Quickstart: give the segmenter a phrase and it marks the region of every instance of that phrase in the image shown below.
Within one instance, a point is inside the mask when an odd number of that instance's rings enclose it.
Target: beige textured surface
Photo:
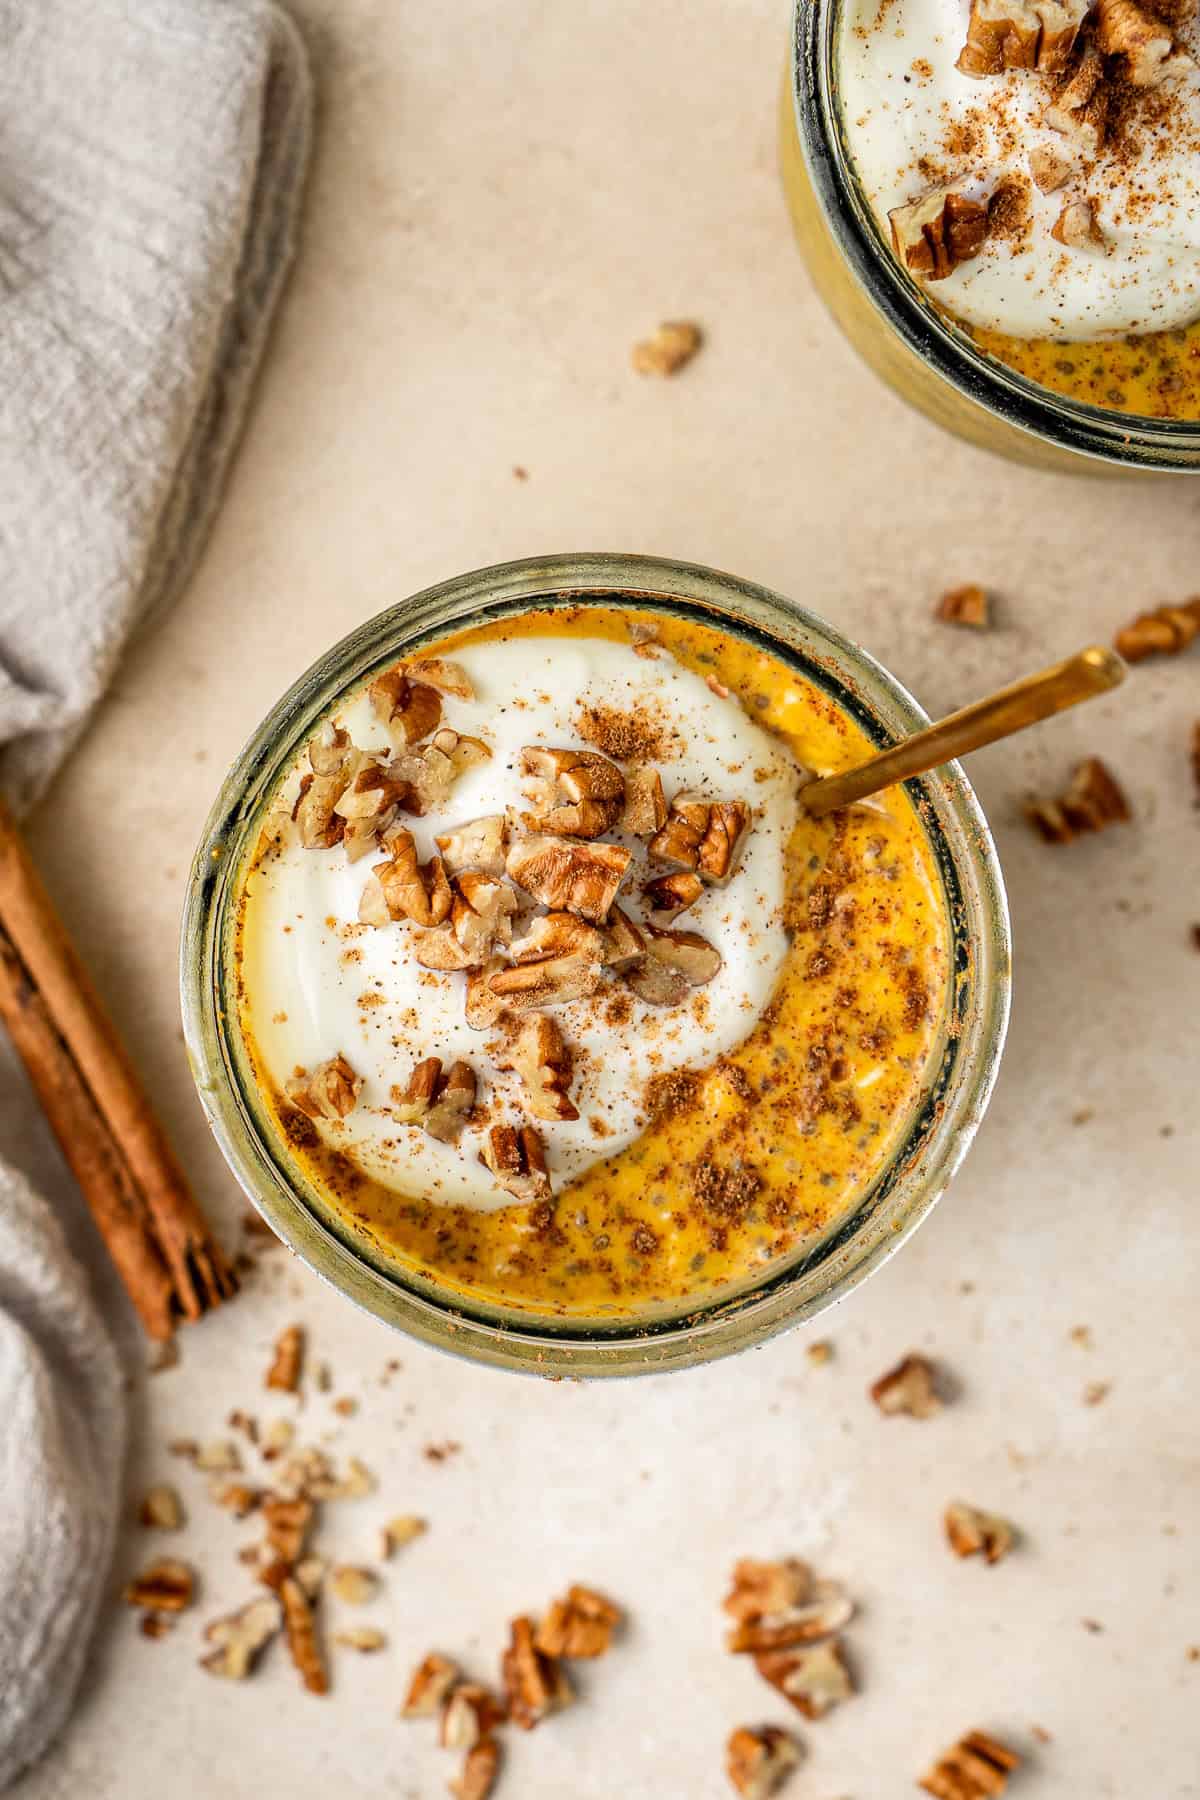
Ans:
[[[229,1407],[258,1405],[270,1338],[301,1316],[361,1413],[344,1422],[312,1395],[305,1429],[332,1428],[382,1476],[379,1497],[337,1509],[335,1547],[352,1555],[390,1512],[427,1512],[433,1530],[394,1563],[371,1615],[392,1637],[383,1656],[341,1655],[330,1699],[303,1696],[281,1657],[243,1689],[212,1682],[195,1668],[199,1621],[246,1587],[230,1549],[252,1536],[203,1503],[201,1477],[179,1474],[196,1524],[181,1541],[203,1570],[206,1605],[165,1642],[148,1643],[114,1613],[73,1727],[21,1800],[287,1795],[433,1800],[454,1764],[393,1715],[406,1668],[433,1642],[490,1670],[504,1618],[581,1576],[605,1585],[634,1609],[628,1644],[588,1674],[586,1705],[513,1746],[509,1796],[717,1800],[725,1732],[783,1708],[721,1650],[716,1603],[735,1552],[810,1551],[862,1599],[851,1637],[864,1692],[832,1720],[800,1728],[811,1753],[793,1791],[817,1800],[891,1800],[963,1728],[984,1724],[1033,1755],[1014,1797],[1197,1795],[1200,1615],[1195,1057],[1198,826],[1186,780],[1185,737],[1200,708],[1200,660],[1146,665],[1119,696],[975,762],[1011,885],[1018,960],[1011,1044],[991,1115],[953,1192],[902,1257],[824,1324],[836,1360],[813,1369],[799,1335],[709,1372],[621,1387],[540,1386],[458,1366],[393,1338],[279,1256],[232,1310],[185,1336],[183,1366],[148,1383],[130,1492],[169,1473],[165,1437],[218,1434]],[[181,609],[130,660],[117,692],[40,817],[35,847],[214,1212],[232,1223],[242,1208],[205,1129],[182,1058],[173,961],[186,862],[223,766],[285,683],[363,616],[436,578],[507,556],[571,547],[677,554],[741,571],[819,608],[887,661],[932,710],[946,707],[1194,586],[1200,488],[1079,483],[1009,469],[938,435],[873,384],[823,317],[790,244],[773,168],[773,104],[785,33],[784,0],[456,1],[304,0],[325,97],[308,235],[232,490],[201,575]],[[1129,785],[1138,823],[1059,853],[1035,845],[1015,816],[1019,791],[1101,747]],[[863,1396],[871,1377],[916,1345],[940,1355],[962,1383],[959,1401],[931,1424],[879,1420]],[[955,1562],[940,1542],[939,1509],[955,1494],[1016,1519],[1025,1542],[998,1568]],[[627,371],[628,346],[661,316],[703,320],[709,347],[674,384],[641,382]],[[1001,594],[1001,629],[983,640],[931,625],[928,606],[946,584],[987,582]],[[435,1465],[421,1446],[449,1437],[462,1452]],[[1102,1405],[1081,1402],[1091,1381],[1113,1383]]]

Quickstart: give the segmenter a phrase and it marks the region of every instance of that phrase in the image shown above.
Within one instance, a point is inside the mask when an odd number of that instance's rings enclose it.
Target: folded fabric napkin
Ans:
[[[18,813],[34,804],[100,697],[130,632],[185,585],[213,517],[292,247],[310,136],[311,94],[304,53],[294,26],[267,0],[0,0],[0,785]],[[126,1429],[120,1360],[84,1274],[51,1210],[17,1169],[0,1163],[0,1787],[42,1752],[71,1707],[112,1558]],[[0,1113],[8,1164],[50,1168],[57,1210],[74,1204],[66,1171],[46,1158],[33,1101],[20,1093],[21,1075],[4,1045]]]

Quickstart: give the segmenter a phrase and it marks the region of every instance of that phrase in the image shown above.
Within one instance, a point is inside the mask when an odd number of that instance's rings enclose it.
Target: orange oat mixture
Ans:
[[[253,968],[246,969],[245,945],[254,925],[255,867],[244,877],[238,950],[242,968],[240,1023],[249,1062],[282,1143],[323,1200],[339,1228],[381,1265],[492,1308],[585,1321],[678,1312],[759,1281],[768,1268],[801,1256],[853,1208],[885,1169],[920,1104],[945,1013],[948,984],[948,930],[941,885],[927,836],[907,795],[893,789],[883,809],[863,806],[820,821],[801,812],[786,848],[784,919],[789,943],[774,993],[741,1042],[711,1063],[652,1075],[638,1098],[640,1136],[610,1158],[600,1157],[546,1200],[485,1208],[444,1202],[366,1173],[354,1155],[284,1098],[256,1047]],[[870,748],[862,731],[822,690],[749,640],[670,615],[591,607],[541,609],[448,638],[421,654],[448,657],[467,644],[552,634],[628,641],[651,636],[680,664],[719,684],[805,765],[823,773],[860,761]],[[595,716],[586,735],[613,757],[653,755],[661,721]],[[471,1129],[486,1132],[489,1105],[483,1089]],[[610,1004],[625,1003],[617,980]]]

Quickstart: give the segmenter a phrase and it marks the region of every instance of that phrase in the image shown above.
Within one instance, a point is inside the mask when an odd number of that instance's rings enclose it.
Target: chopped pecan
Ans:
[[[126,1585],[123,1596],[126,1604],[147,1611],[179,1613],[192,1603],[195,1586],[193,1571],[187,1563],[174,1558],[161,1558],[152,1562]]]
[[[242,1482],[215,1482],[210,1493],[216,1505],[232,1513],[239,1520],[248,1516],[260,1506],[263,1496],[262,1490]]]
[[[447,1785],[455,1800],[488,1800],[498,1775],[501,1753],[497,1740],[489,1737],[474,1745],[467,1753],[461,1774]]]
[[[308,1692],[321,1695],[328,1691],[328,1675],[316,1632],[312,1604],[300,1581],[290,1574],[280,1583],[279,1596],[282,1605],[284,1628],[291,1657]]]
[[[937,1388],[936,1372],[932,1363],[921,1354],[911,1353],[873,1383],[869,1391],[871,1398],[882,1413],[888,1416],[903,1414],[922,1420],[932,1417],[941,1410],[943,1403]]]
[[[1134,88],[1151,88],[1180,76],[1195,67],[1194,59],[1179,47],[1169,27],[1161,18],[1137,5],[1135,0],[1097,0],[1097,43],[1102,54],[1123,57],[1126,77]]]
[[[696,355],[702,344],[702,334],[698,325],[690,321],[667,321],[659,325],[651,337],[634,345],[631,358],[633,370],[640,374],[667,377],[675,374]]]
[[[226,1679],[241,1680],[248,1677],[265,1647],[282,1630],[283,1612],[279,1599],[273,1593],[259,1596],[232,1614],[211,1621],[204,1631],[205,1641],[214,1645],[215,1649],[200,1659],[200,1666],[209,1673]]]
[[[682,1003],[693,988],[706,984],[714,978],[722,966],[721,954],[698,933],[682,930],[665,930],[647,924],[644,952],[622,970],[623,978],[640,999],[651,1005],[672,1006]]]
[[[814,1578],[808,1565],[795,1557],[766,1562],[744,1557],[734,1565],[731,1590],[722,1603],[723,1611],[740,1623],[759,1618],[765,1614],[782,1612],[808,1602],[813,1594]]]
[[[836,1633],[849,1623],[854,1614],[854,1604],[839,1583],[817,1579],[813,1584],[810,1596],[803,1601],[750,1617],[735,1625],[727,1636],[727,1647],[734,1654],[755,1654],[792,1649],[798,1645],[812,1643]]]
[[[512,1722],[524,1730],[531,1730],[551,1712],[568,1704],[575,1696],[560,1662],[538,1650],[535,1642],[533,1623],[526,1615],[511,1621],[511,1641],[502,1658],[502,1681]]]
[[[291,1078],[285,1085],[285,1096],[296,1109],[312,1119],[338,1120],[346,1117],[354,1108],[363,1084],[362,1078],[357,1075],[345,1057],[340,1052],[308,1074]]]
[[[603,961],[605,967],[621,969],[644,954],[646,941],[644,934],[620,907],[613,905],[604,930]]]
[[[384,840],[386,859],[374,865],[360,900],[359,921],[376,925],[406,918],[419,926],[427,928],[439,925],[450,916],[453,894],[440,857],[436,856],[421,865],[412,833],[401,827]]]
[[[465,670],[459,663],[443,658],[423,658],[406,664],[405,669],[410,679],[430,687],[442,694],[470,702],[476,698],[475,688]]]
[[[453,894],[449,923],[440,931],[424,934],[418,941],[414,953],[417,961],[426,967],[437,969],[467,969],[485,964],[497,946],[507,946],[511,940],[512,920],[518,905],[516,894],[508,882],[469,869],[455,876],[451,885]]]
[[[531,1127],[516,1128],[500,1125],[490,1129],[479,1158],[493,1175],[498,1186],[521,1202],[532,1203],[549,1201],[552,1192],[541,1135]]]
[[[181,1529],[184,1523],[183,1507],[177,1490],[169,1485],[159,1484],[148,1489],[141,1503],[138,1514],[140,1524],[144,1527],[172,1531]]]
[[[643,885],[642,892],[652,907],[650,918],[653,923],[660,926],[667,925],[697,902],[704,890],[704,884],[699,875],[689,870],[682,870],[655,877]]]
[[[363,1626],[355,1626],[339,1630],[334,1637],[334,1642],[341,1647],[352,1649],[362,1654],[372,1654],[384,1649],[387,1643],[386,1634],[377,1627]]]
[[[560,749],[526,746],[521,752],[521,765],[526,778],[524,789],[532,810],[531,821],[546,832],[591,840],[614,828],[620,820],[625,800],[625,780],[616,765],[595,751]]]
[[[961,263],[976,256],[984,246],[987,234],[987,206],[943,186],[919,199],[889,212],[893,246],[898,259],[911,273],[933,280],[945,278]]]
[[[1089,42],[1083,47],[1075,67],[1064,84],[1045,109],[1042,120],[1047,127],[1069,138],[1083,156],[1092,158],[1099,153],[1106,135],[1109,104],[1109,88],[1104,78],[1104,62],[1094,43]]]
[[[276,1558],[290,1566],[298,1562],[303,1553],[314,1510],[312,1502],[306,1497],[287,1498],[272,1495],[264,1501],[261,1508],[268,1545]]]
[[[441,1747],[455,1749],[470,1749],[493,1732],[507,1717],[506,1708],[494,1694],[484,1686],[473,1683],[462,1683],[455,1687],[446,1700],[442,1709],[439,1736]]]
[[[1035,146],[1030,149],[1028,157],[1030,172],[1036,185],[1041,192],[1047,193],[1059,190],[1073,174],[1075,165],[1069,157],[1045,146]]]
[[[491,983],[504,967],[499,957],[495,955],[481,969],[467,971],[465,987],[464,1014],[467,1024],[473,1029],[479,1031],[487,1030],[497,1024],[506,1006],[505,998],[493,991]]]
[[[574,1583],[565,1598],[555,1601],[539,1625],[535,1637],[536,1648],[545,1655],[573,1660],[596,1658],[608,1652],[615,1631],[622,1619],[621,1609],[597,1591]]]
[[[978,78],[998,74],[1008,69],[1028,69],[1051,75],[1064,70],[1092,0],[972,0],[966,42],[955,66],[964,74]]]
[[[309,743],[310,771],[302,777],[298,794],[292,809],[302,847],[311,849],[332,847],[341,841],[345,821],[335,812],[336,802],[357,771],[363,757],[352,743],[347,732],[327,721]]]
[[[263,1383],[267,1389],[295,1393],[299,1387],[302,1373],[305,1348],[305,1332],[302,1326],[294,1324],[284,1329],[275,1342],[272,1360]]]
[[[544,1013],[534,1011],[516,1023],[497,1055],[497,1067],[517,1073],[521,1080],[529,1113],[538,1120],[576,1120],[580,1115],[568,1095],[573,1072],[573,1054],[556,1020]]]
[[[502,813],[474,819],[437,836],[435,840],[447,870],[453,876],[470,869],[495,877],[504,875],[508,840],[508,821]]]
[[[644,838],[652,837],[665,823],[668,813],[662,779],[658,770],[650,767],[636,767],[625,770],[625,805],[621,823],[622,829],[633,835]]]
[[[681,793],[672,800],[666,824],[650,841],[648,851],[653,860],[696,871],[707,883],[724,886],[735,872],[739,850],[750,825],[750,808],[742,801],[709,801],[696,793]]]
[[[1015,1536],[1012,1526],[1001,1517],[984,1512],[960,1502],[952,1502],[947,1506],[944,1518],[947,1539],[957,1555],[964,1558],[982,1552],[988,1565],[1001,1560],[1013,1547]]]
[[[934,616],[938,621],[979,629],[987,629],[990,624],[990,606],[988,594],[980,585],[969,584],[945,592],[935,608]]]
[[[440,1057],[430,1057],[415,1066],[406,1088],[393,1087],[391,1091],[396,1116],[402,1123],[421,1126],[431,1136],[444,1143],[456,1143],[475,1105],[477,1089],[476,1076],[469,1064],[459,1060],[444,1073]]]
[[[401,1711],[401,1716],[408,1718],[433,1716],[438,1713],[451,1690],[459,1679],[459,1670],[454,1662],[436,1652],[429,1652],[413,1673]]]
[[[1092,202],[1084,198],[1069,201],[1064,205],[1051,231],[1051,236],[1068,248],[1085,251],[1107,248],[1108,241],[1097,223]]]
[[[916,1785],[938,1800],[988,1800],[1005,1792],[1009,1775],[1019,1764],[1020,1756],[982,1731],[970,1731],[963,1736]]]
[[[330,1587],[336,1599],[350,1605],[361,1605],[369,1603],[379,1591],[379,1578],[370,1570],[362,1566],[345,1564],[334,1567],[330,1576]]]
[[[1200,596],[1173,606],[1168,605],[1141,614],[1116,634],[1115,647],[1127,662],[1138,662],[1154,655],[1174,655],[1184,650],[1200,632]]]
[[[594,843],[548,834],[533,834],[512,844],[506,860],[507,873],[514,882],[550,910],[573,912],[593,924],[604,923],[629,866],[632,853],[621,847],[605,843]]]
[[[755,1666],[764,1679],[808,1719],[817,1720],[854,1694],[854,1685],[845,1660],[841,1640],[835,1638],[807,1648],[761,1653],[755,1657]]]
[[[228,1440],[214,1440],[195,1447],[190,1458],[197,1469],[207,1473],[238,1472],[242,1466],[238,1446]]]
[[[397,780],[387,764],[373,758],[365,758],[336,802],[334,810],[344,822],[342,842],[348,859],[353,862],[378,845],[379,834],[391,825],[399,809],[412,795],[407,783]]]
[[[549,912],[534,919],[525,935],[512,946],[513,963],[488,977],[493,994],[505,1005],[520,1009],[565,1003],[592,994],[603,980],[605,934],[568,912]]]
[[[335,1500],[366,1497],[373,1492],[376,1484],[373,1475],[357,1457],[350,1457],[347,1462],[345,1475],[339,1476],[321,1474],[309,1480],[308,1492],[314,1500]]]
[[[388,728],[390,733],[405,746],[415,745],[431,735],[439,727],[442,711],[441,697],[435,687],[423,681],[413,681],[402,667],[395,667],[382,674],[369,684],[368,695],[376,715]]]
[[[427,1529],[425,1521],[417,1515],[407,1514],[394,1516],[382,1528],[380,1534],[380,1555],[383,1560],[389,1559],[395,1549],[402,1548],[424,1534]]]
[[[402,751],[393,760],[390,766],[393,776],[407,785],[409,792],[405,801],[405,809],[420,816],[445,804],[454,785],[465,772],[490,759],[491,751],[480,739],[460,734],[447,726],[436,731],[431,741],[417,750]]]
[[[1092,757],[1077,765],[1066,792],[1056,799],[1031,798],[1025,805],[1026,816],[1045,841],[1056,844],[1068,843],[1080,835],[1102,830],[1115,823],[1130,821],[1131,813],[1127,799],[1112,773],[1099,758]]]
[[[800,1761],[800,1753],[795,1740],[783,1729],[770,1725],[759,1728],[739,1727],[730,1734],[726,1748],[726,1769],[730,1783],[743,1800],[767,1800],[781,1788]]]

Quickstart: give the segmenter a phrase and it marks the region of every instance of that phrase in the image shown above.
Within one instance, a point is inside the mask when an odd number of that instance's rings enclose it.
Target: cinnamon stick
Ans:
[[[209,1229],[96,994],[58,918],[14,821],[0,802],[0,1010],[51,1123],[149,1335],[167,1337],[179,1317],[195,1319],[236,1291],[237,1280]]]

